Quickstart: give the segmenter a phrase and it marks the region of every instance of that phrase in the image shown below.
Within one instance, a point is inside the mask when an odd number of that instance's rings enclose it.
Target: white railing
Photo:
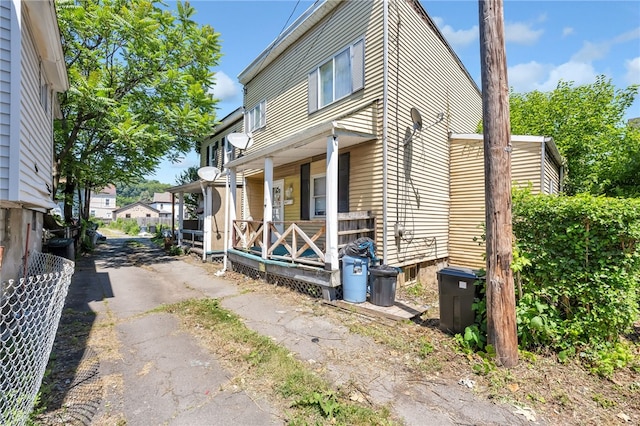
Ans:
[[[35,252],[31,252],[18,280],[10,280],[0,284],[0,425],[24,425],[28,420],[41,384],[53,345],[71,278],[74,272],[74,262],[58,256]]]

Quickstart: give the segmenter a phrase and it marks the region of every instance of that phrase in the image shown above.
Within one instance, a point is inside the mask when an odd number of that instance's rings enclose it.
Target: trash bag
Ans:
[[[345,255],[353,257],[361,257],[365,258],[368,257],[374,261],[378,260],[375,254],[376,249],[375,242],[371,238],[365,237],[361,237],[349,243],[339,250],[339,256],[340,258]]]

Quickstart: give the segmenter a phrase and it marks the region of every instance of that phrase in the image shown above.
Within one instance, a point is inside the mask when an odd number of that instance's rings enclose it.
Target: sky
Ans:
[[[573,81],[576,85],[593,83],[597,75],[605,75],[618,88],[622,89],[634,84],[640,84],[640,0],[603,1],[504,0],[505,43],[509,85],[515,92],[523,93],[535,90],[552,91],[560,80]],[[236,78],[288,25],[314,3],[310,0],[193,0],[189,3],[196,9],[195,22],[212,26],[220,35],[222,57],[216,69],[216,85],[213,89],[214,96],[219,99],[217,117],[221,119],[242,105],[242,88]],[[452,0],[441,1],[421,0],[422,5],[437,25],[475,81],[481,88],[479,48],[478,1]],[[173,185],[181,171],[199,163],[198,155],[194,152],[187,155],[178,163],[163,162],[155,174],[146,177]],[[625,118],[640,117],[640,99],[636,101]],[[167,1],[168,7],[175,7],[175,1]]]

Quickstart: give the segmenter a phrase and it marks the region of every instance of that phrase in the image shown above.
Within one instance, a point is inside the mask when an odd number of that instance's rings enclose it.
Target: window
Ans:
[[[308,220],[316,216],[326,216],[326,180],[325,175],[314,175],[312,179],[310,172],[310,163],[303,163],[300,168],[300,195],[301,199],[300,208],[300,216],[301,220]],[[339,154],[338,161],[338,212],[349,212],[349,184],[350,152]],[[321,215],[318,210],[324,211]]]
[[[90,210],[90,215],[91,217],[95,217],[96,215],[96,211],[94,210]]]
[[[364,87],[364,39],[360,40],[344,49],[309,73],[308,78],[309,89],[308,98],[308,106],[309,114],[353,93]]]
[[[311,178],[311,207],[312,216],[317,217],[326,215],[326,175],[318,175]]]
[[[129,219],[130,217],[131,219],[131,215],[132,214],[129,213],[125,214],[125,218]]]
[[[266,126],[266,100],[263,100],[250,110],[246,114],[246,127],[249,132],[259,129]]]
[[[109,206],[110,204],[110,199],[106,198],[105,201],[105,206]]]

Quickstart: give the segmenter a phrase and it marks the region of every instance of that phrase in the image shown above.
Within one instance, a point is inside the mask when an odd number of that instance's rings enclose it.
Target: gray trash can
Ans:
[[[452,266],[444,268],[437,273],[438,278],[439,298],[440,320],[440,329],[454,334],[464,332],[466,327],[472,325],[475,321],[475,313],[472,306],[476,295],[476,288],[475,283],[479,278],[475,271],[469,268]]]
[[[399,272],[397,268],[386,265],[371,267],[369,271],[371,280],[370,281],[370,301],[373,305],[388,307],[393,305],[395,300],[396,287],[397,283],[397,276]]]

